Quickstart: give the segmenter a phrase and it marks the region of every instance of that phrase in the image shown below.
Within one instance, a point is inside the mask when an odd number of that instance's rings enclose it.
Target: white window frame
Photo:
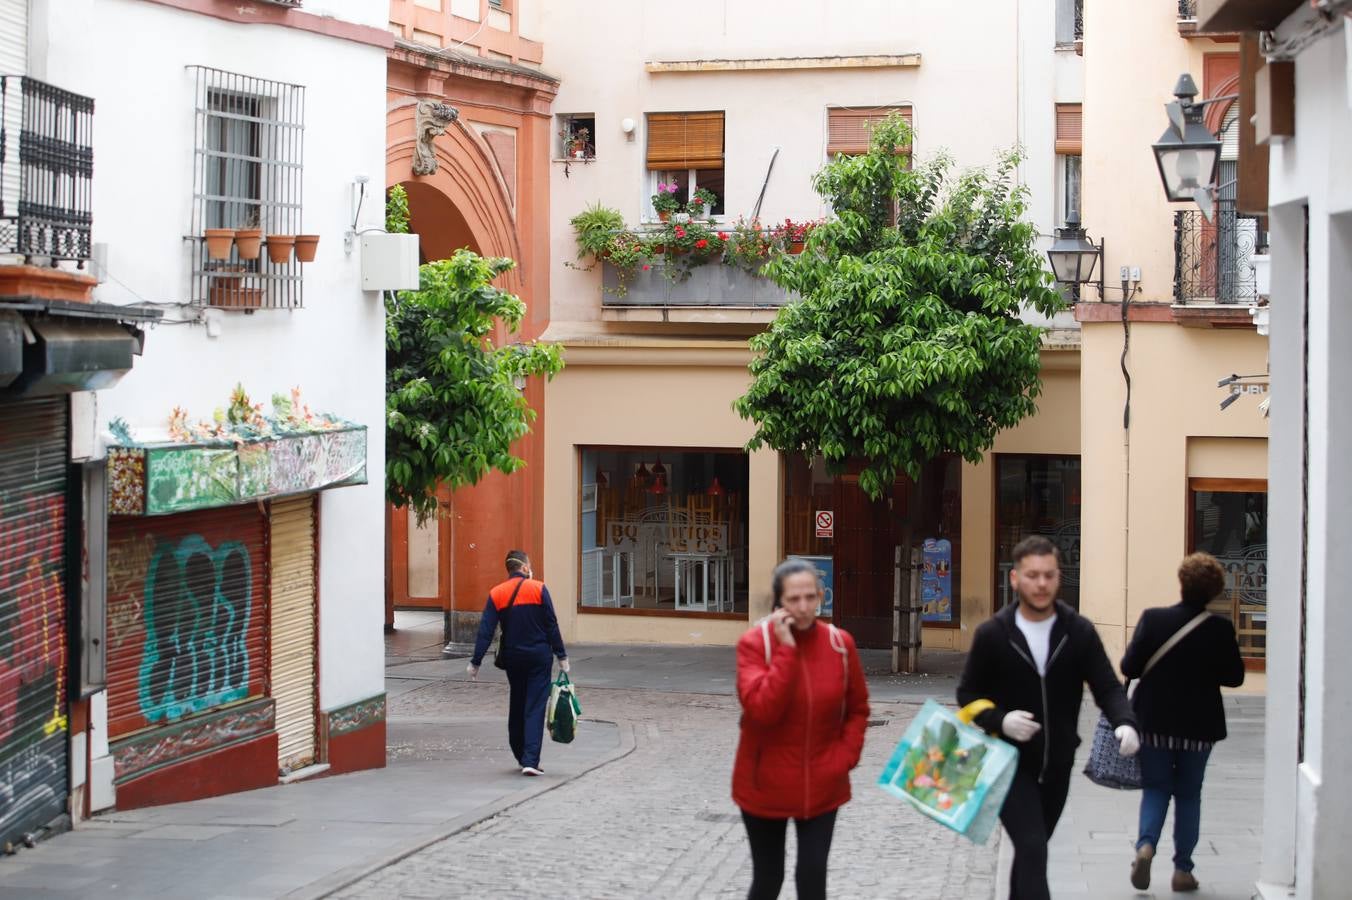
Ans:
[[[659,221],[658,216],[652,204],[652,198],[657,192],[657,185],[674,174],[679,175],[682,170],[647,170],[646,189],[643,202],[643,220],[648,223]],[[686,196],[682,198],[682,204],[688,204],[698,186],[696,182],[696,173],[701,170],[691,168],[684,171],[686,175]],[[721,197],[724,205],[724,213],[709,216],[709,221],[722,222],[728,219],[726,192]],[[727,183],[725,174],[725,192]]]

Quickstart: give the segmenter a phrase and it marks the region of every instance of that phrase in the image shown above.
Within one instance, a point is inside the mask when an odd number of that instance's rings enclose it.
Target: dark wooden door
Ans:
[[[859,487],[856,477],[847,475],[836,479],[834,487],[835,522],[834,555],[834,607],[836,624],[850,632],[859,647],[890,649],[893,630],[894,538],[894,516],[888,499],[870,500]]]

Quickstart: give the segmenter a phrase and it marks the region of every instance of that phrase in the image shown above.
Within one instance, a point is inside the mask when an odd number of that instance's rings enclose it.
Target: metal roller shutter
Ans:
[[[298,498],[274,502],[271,508],[270,563],[272,643],[271,648],[271,694],[275,702],[276,726],[279,742],[279,769],[295,770],[314,762],[316,753],[316,646],[315,526],[313,494]]]
[[[64,582],[65,496],[67,469],[66,399],[62,398],[0,404],[0,844],[18,841],[65,811],[68,791],[66,692],[66,601]]]
[[[255,504],[161,517],[116,517],[110,523],[108,573],[108,731],[113,739],[150,727],[166,725],[189,716],[267,693],[267,632],[268,628],[265,518]]]

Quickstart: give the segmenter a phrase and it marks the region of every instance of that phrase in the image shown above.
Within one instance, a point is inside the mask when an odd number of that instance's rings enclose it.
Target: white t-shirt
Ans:
[[[1050,640],[1052,628],[1056,620],[1056,613],[1041,621],[1033,621],[1024,617],[1021,609],[1016,609],[1016,625],[1023,634],[1028,644],[1038,671],[1039,675],[1045,675],[1047,662],[1050,651]]]

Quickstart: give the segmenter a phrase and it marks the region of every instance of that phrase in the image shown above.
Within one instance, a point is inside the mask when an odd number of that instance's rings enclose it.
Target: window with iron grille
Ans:
[[[192,301],[199,305],[242,310],[300,308],[303,304],[302,264],[295,260],[290,247],[302,229],[302,171],[304,124],[304,87],[199,66],[189,67],[195,83],[194,201],[188,239],[193,242]]]

